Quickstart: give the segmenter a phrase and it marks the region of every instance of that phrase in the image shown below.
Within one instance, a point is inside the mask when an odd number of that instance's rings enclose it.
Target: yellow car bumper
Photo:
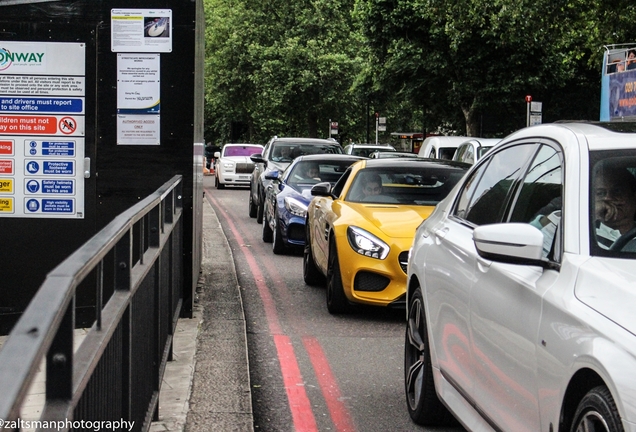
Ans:
[[[337,239],[338,254],[344,293],[350,302],[376,306],[403,306],[400,301],[405,297],[407,277],[406,270],[406,264],[408,257],[408,251],[412,244],[412,238],[390,239],[390,251],[386,258],[382,260],[364,256],[353,250],[345,236]]]

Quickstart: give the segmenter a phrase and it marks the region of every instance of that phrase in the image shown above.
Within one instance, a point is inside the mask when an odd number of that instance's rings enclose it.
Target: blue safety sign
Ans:
[[[39,210],[40,206],[39,201],[35,199],[29,199],[26,203],[26,207],[29,212],[36,212]]]
[[[77,152],[77,144],[75,140],[46,141],[34,140],[29,141],[25,141],[25,156],[50,156],[66,158],[72,158],[76,156]]]
[[[42,199],[42,212],[47,213],[73,213],[74,201],[73,199]]]
[[[42,174],[49,175],[74,175],[74,161],[43,161]]]
[[[26,184],[26,188],[27,192],[32,193],[36,193],[39,191],[40,187],[40,185],[38,181],[36,180],[29,180]]]
[[[61,195],[75,195],[75,180],[57,179],[53,180],[45,179],[31,179],[26,182],[25,187],[25,194],[38,194]]]
[[[55,194],[74,195],[74,180],[52,180],[42,179],[42,194]]]
[[[34,161],[28,161],[26,165],[26,169],[30,174],[34,174],[38,172],[40,168],[40,166],[38,162]]]
[[[0,112],[9,112],[36,113],[40,112],[53,113],[82,113],[84,109],[83,106],[83,98],[37,97],[17,97],[9,98],[3,97],[0,102]]]
[[[54,156],[75,156],[75,141],[43,141],[42,144],[42,155],[47,156],[51,155]]]

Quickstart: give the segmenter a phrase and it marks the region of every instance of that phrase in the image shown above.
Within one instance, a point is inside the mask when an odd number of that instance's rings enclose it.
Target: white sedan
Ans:
[[[250,155],[263,152],[263,146],[259,144],[225,144],[220,152],[213,153],[216,160],[214,171],[214,183],[217,189],[223,189],[226,185],[243,186],[249,186],[252,178],[252,171],[254,171],[254,163],[250,159]]]
[[[213,153],[216,160],[214,168],[214,183],[217,189],[223,189],[226,185],[243,186],[249,186],[252,178],[252,171],[254,171],[254,163],[250,159],[250,155],[263,152],[263,146],[259,144],[225,144],[220,152]]]
[[[501,141],[480,159],[427,220],[418,227],[408,261],[407,316],[405,344],[405,388],[409,415],[418,424],[441,424],[449,420],[451,412],[468,430],[493,431],[636,431],[636,240],[635,218],[636,208],[636,123],[560,123],[524,128]]]
[[[245,186],[249,186],[254,165],[250,158],[251,154],[261,153],[263,149],[263,145],[253,144],[225,144],[221,152],[217,152],[213,155],[216,159],[215,168],[215,185],[217,189],[223,189],[226,185]]]

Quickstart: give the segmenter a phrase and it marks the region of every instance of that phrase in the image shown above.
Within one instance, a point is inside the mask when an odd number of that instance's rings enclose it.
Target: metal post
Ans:
[[[375,144],[378,145],[378,138],[379,120],[379,116],[377,112],[376,114],[376,131]]]
[[[367,118],[366,125],[366,139],[365,143],[369,143],[370,139],[370,117],[368,114],[370,110],[370,106],[368,98],[367,97],[366,114],[366,120]]]

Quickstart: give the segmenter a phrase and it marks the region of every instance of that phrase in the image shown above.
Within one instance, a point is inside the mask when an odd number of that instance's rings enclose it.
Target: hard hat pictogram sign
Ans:
[[[74,133],[77,128],[77,124],[74,118],[70,117],[64,117],[60,119],[59,124],[59,130],[64,134],[70,134]]]

